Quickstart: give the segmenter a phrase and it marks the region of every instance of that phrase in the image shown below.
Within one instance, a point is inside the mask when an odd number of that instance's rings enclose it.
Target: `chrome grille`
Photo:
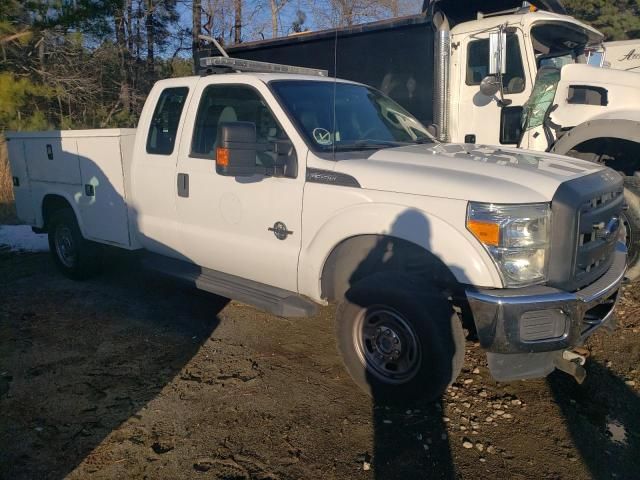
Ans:
[[[579,216],[577,236],[578,242],[574,265],[573,277],[581,286],[593,280],[603,273],[610,266],[621,223],[619,215],[624,201],[623,188],[598,194],[582,204],[579,211]]]
[[[552,211],[552,222],[548,285],[567,291],[577,291],[592,283],[604,274],[612,263],[614,250],[619,231],[619,218],[624,205],[623,184],[623,177],[613,170],[606,168],[594,173],[563,182],[556,192],[551,203]]]

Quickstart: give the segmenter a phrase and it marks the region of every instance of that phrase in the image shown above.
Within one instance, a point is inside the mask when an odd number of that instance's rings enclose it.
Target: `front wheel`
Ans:
[[[622,220],[625,227],[626,238],[625,239],[628,250],[628,255],[627,259],[628,269],[626,275],[628,279],[634,280],[640,277],[640,178],[636,177],[625,177],[625,200],[628,208],[622,215]]]
[[[356,383],[366,392],[377,400],[396,403],[418,398],[434,400],[440,397],[448,386],[457,378],[463,364],[465,339],[459,317],[453,310],[447,298],[434,288],[411,276],[394,273],[381,273],[365,278],[349,289],[337,309],[336,326],[338,343],[346,368]]]
[[[56,265],[60,271],[68,277],[77,280],[86,279],[96,274],[100,267],[100,255],[99,246],[83,238],[74,213],[71,209],[63,209],[54,212],[48,226],[48,238],[50,250]]]

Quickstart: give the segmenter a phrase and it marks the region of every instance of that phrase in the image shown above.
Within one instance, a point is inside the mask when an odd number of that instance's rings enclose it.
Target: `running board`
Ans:
[[[155,272],[172,277],[190,284],[201,290],[248,304],[278,316],[289,317],[305,317],[314,315],[317,311],[317,305],[311,301],[295,293],[228,274],[204,268],[191,263],[152,253],[146,253],[142,259],[142,263],[144,267]]]

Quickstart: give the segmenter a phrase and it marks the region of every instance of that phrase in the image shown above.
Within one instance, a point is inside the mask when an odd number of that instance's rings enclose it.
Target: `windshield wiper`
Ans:
[[[360,140],[352,143],[340,145],[334,145],[335,151],[360,150],[370,150],[388,148],[397,147],[402,145],[402,142],[379,140]]]
[[[412,141],[413,144],[432,144],[436,143],[433,139],[426,137],[422,137],[424,138],[419,138]]]

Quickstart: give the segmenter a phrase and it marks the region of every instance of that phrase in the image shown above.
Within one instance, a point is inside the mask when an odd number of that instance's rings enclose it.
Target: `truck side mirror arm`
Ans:
[[[502,79],[500,74],[496,75],[489,75],[484,78],[481,82],[480,86],[480,90],[483,95],[490,97],[494,97],[498,92],[501,96],[495,100],[501,108],[509,105],[512,103],[512,100],[504,98],[504,93],[502,83]]]

